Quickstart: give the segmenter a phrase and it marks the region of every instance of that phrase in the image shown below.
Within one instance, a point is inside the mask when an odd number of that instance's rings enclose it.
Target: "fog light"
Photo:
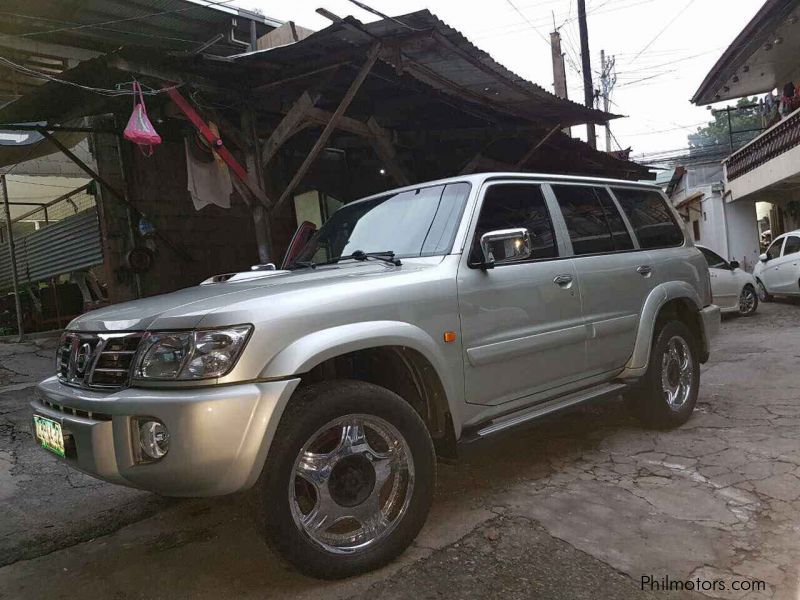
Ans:
[[[144,456],[155,461],[164,457],[168,451],[169,447],[169,433],[165,425],[158,421],[147,420],[139,422],[139,436],[140,448]]]

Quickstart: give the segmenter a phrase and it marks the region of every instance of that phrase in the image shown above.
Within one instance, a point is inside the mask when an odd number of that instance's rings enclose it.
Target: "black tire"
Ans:
[[[626,394],[626,405],[645,426],[658,429],[675,428],[687,422],[695,407],[699,390],[700,376],[697,341],[689,329],[682,321],[667,321],[657,333],[652,349],[647,371],[641,381]],[[662,385],[662,377],[664,356],[668,351],[668,345],[675,338],[683,339],[689,352],[688,357],[692,371],[688,388],[688,397],[679,407],[673,406],[669,403]]]
[[[346,380],[335,380],[303,387],[294,394],[280,422],[267,458],[265,467],[252,495],[258,520],[269,545],[300,571],[310,576],[327,579],[340,579],[375,569],[389,562],[403,552],[416,537],[425,521],[432,502],[436,476],[436,462],[433,444],[424,422],[411,406],[400,397],[387,389],[366,382]],[[393,426],[406,443],[413,465],[413,485],[406,511],[396,518],[393,528],[366,548],[343,553],[335,553],[314,540],[293,517],[292,506],[296,501],[290,498],[290,484],[300,452],[326,425],[347,415],[365,415],[379,418]],[[326,488],[332,496],[333,487],[326,482]]]
[[[767,303],[772,302],[775,298],[770,294],[769,294],[766,288],[761,280],[757,279],[758,292],[758,296],[761,301]]]
[[[759,301],[757,291],[752,287],[754,286],[747,284],[743,289],[740,296],[739,305],[739,315],[745,317],[753,316],[757,310]]]

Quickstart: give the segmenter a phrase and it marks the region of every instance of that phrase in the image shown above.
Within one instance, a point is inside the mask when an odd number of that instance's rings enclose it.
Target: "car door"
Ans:
[[[798,285],[798,264],[800,261],[800,237],[792,235],[788,235],[784,244],[781,256],[776,262],[776,276],[777,284],[775,290],[778,293],[791,294],[800,292]]]
[[[580,377],[585,369],[586,329],[583,325],[580,294],[573,260],[565,256],[556,236],[549,206],[539,183],[499,180],[484,187],[470,235],[470,244],[459,268],[458,288],[465,370],[465,392],[467,401],[474,404],[495,405],[515,400],[571,382]],[[532,256],[522,261],[497,261],[493,269],[482,269],[476,266],[481,260],[480,237],[487,232],[514,228],[526,228],[531,238]]]
[[[621,369],[629,359],[633,351],[641,313],[645,300],[652,289],[654,264],[650,253],[639,248],[615,200],[605,186],[564,183],[554,183],[550,187],[558,204],[575,262],[581,297],[584,320],[588,327],[587,356],[587,375],[594,375]]]
[[[738,307],[739,297],[741,293],[741,286],[728,262],[712,251],[707,248],[697,246],[708,263],[714,302],[722,308],[728,309]]]
[[[781,256],[781,251],[786,237],[780,237],[773,242],[767,250],[766,254],[767,260],[762,269],[761,274],[761,279],[767,289],[768,292],[778,292],[780,285],[780,275],[779,275]]]

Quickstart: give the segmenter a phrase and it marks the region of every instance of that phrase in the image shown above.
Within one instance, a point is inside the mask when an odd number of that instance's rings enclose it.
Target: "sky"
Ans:
[[[611,122],[612,133],[622,148],[633,147],[633,156],[688,147],[687,135],[712,118],[707,108],[693,106],[689,100],[715,62],[763,4],[764,0],[587,0],[589,43],[595,88],[599,87],[600,50],[616,57],[617,83],[612,93],[610,111],[626,117]],[[426,8],[515,73],[553,92],[553,80],[548,33],[558,26],[562,36],[562,49],[566,54],[569,99],[582,102],[583,96],[576,0],[366,0],[366,4],[388,15],[396,16]],[[266,15],[313,29],[321,29],[331,23],[314,12],[320,6],[342,17],[351,15],[365,22],[378,19],[347,0],[293,0],[289,2],[269,0],[234,0],[233,4],[249,9],[258,9]],[[605,133],[598,128],[598,148],[604,149]],[[583,135],[585,128],[573,128],[573,136]],[[612,150],[618,146],[612,139]]]

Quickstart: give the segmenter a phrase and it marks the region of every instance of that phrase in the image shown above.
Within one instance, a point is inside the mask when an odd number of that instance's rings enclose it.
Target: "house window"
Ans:
[[[692,221],[694,240],[696,241],[700,241],[700,228],[699,221]]]

